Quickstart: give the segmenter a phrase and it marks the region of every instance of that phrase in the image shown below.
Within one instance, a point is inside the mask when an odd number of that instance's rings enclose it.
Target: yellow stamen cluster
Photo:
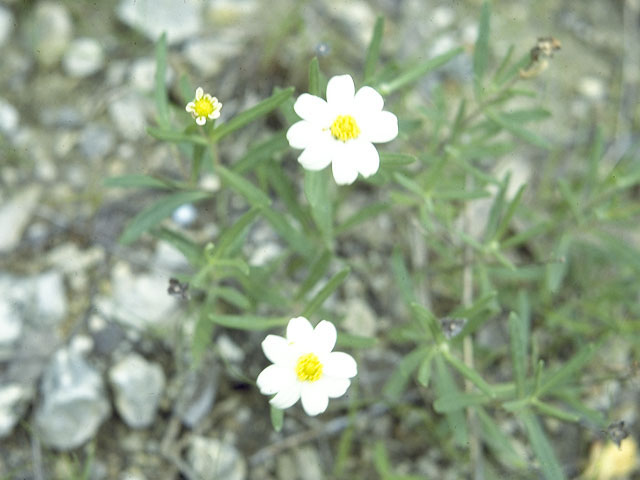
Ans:
[[[296,373],[299,380],[304,381],[314,382],[321,378],[323,367],[316,355],[312,353],[308,353],[299,357],[296,366]]]
[[[350,115],[338,115],[330,128],[333,137],[344,142],[357,138],[360,134],[360,130],[354,118]]]
[[[194,111],[197,117],[207,117],[214,112],[215,107],[210,97],[208,96],[204,96],[199,99],[195,101]]]

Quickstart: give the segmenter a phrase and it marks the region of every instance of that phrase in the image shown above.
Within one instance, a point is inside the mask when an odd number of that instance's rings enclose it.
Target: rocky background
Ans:
[[[205,0],[37,1],[6,0],[0,3],[0,479],[304,479],[329,478],[335,439],[348,422],[347,417],[308,419],[298,411],[280,436],[271,431],[266,401],[245,378],[254,378],[265,363],[258,346],[261,338],[218,331],[214,351],[197,370],[190,365],[189,348],[194,319],[185,300],[167,294],[168,279],[188,266],[179,253],[167,244],[146,240],[125,248],[116,243],[124,224],[149,200],[148,194],[103,188],[104,178],[119,174],[185,172],[172,147],[150,138],[144,129],[153,123],[154,40],[166,30],[170,49],[167,82],[177,105],[177,79],[184,74],[223,101],[222,121],[270,94],[273,87],[292,85],[304,92],[308,60],[317,54],[326,75],[359,71],[377,14],[387,17],[382,59],[426,58],[463,43],[471,51],[477,30],[480,1],[443,2],[426,0],[314,1]],[[584,143],[598,123],[621,149],[632,142],[638,111],[640,2],[636,0],[560,1],[495,1],[491,40],[497,56],[514,44],[519,55],[529,50],[540,35],[555,35],[563,44],[548,73],[534,81],[553,117],[539,132],[563,147]],[[467,466],[443,463],[438,449],[416,446],[391,453],[397,469],[443,480],[467,477]],[[376,312],[362,300],[336,301],[345,326],[364,335],[375,335],[394,311]],[[171,222],[205,240],[216,236],[216,215],[187,206],[177,211]],[[268,228],[252,232],[246,252],[254,265],[277,256],[283,247]],[[376,436],[396,437],[412,429],[410,417],[402,425],[392,424],[381,405],[363,413],[358,422],[372,424]],[[461,90],[470,87],[470,55],[464,55],[446,67],[446,81]],[[381,382],[398,360],[391,352],[372,352],[381,367],[362,382]],[[256,132],[250,128],[220,153],[233,158],[243,153]],[[421,84],[416,97],[428,104],[430,88],[443,77],[433,76]],[[530,177],[537,151],[516,161],[525,179]],[[389,223],[380,222],[377,238],[394,239]],[[371,453],[350,461],[363,463],[362,472],[370,472]],[[374,280],[381,291],[392,279],[383,274]],[[203,180],[212,191],[220,187],[215,176]],[[361,288],[357,279],[344,288],[351,292]]]

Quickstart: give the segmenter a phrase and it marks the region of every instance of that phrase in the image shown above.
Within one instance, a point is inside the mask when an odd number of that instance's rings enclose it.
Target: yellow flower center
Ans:
[[[211,100],[203,96],[203,97],[195,101],[195,105],[194,110],[198,117],[208,117],[214,110],[214,106]]]
[[[299,380],[304,381],[314,382],[321,378],[323,367],[316,355],[312,353],[308,353],[299,357],[296,366],[296,373]]]
[[[330,128],[333,137],[344,142],[348,140],[357,138],[360,134],[360,130],[354,118],[350,115],[338,115]]]

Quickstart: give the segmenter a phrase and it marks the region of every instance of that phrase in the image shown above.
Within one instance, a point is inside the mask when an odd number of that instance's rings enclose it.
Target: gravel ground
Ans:
[[[388,18],[382,58],[398,60],[432,55],[461,43],[470,51],[475,40],[480,1],[438,2],[415,0],[264,2],[256,0],[130,0],[91,2],[13,0],[0,5],[0,479],[181,479],[321,479],[332,464],[332,445],[348,421],[346,417],[318,420],[294,412],[283,436],[273,433],[265,409],[265,399],[236,372],[256,376],[263,362],[258,337],[226,332],[216,336],[217,356],[206,357],[199,369],[190,368],[188,349],[193,314],[182,299],[166,294],[169,278],[187,269],[186,261],[168,245],[147,240],[123,248],[116,241],[125,224],[154,194],[103,188],[104,177],[128,173],[182,174],[186,166],[176,162],[174,148],[149,138],[144,129],[153,123],[154,39],[167,28],[170,47],[167,81],[174,101],[179,104],[177,81],[185,72],[195,85],[206,85],[224,104],[222,121],[270,94],[273,86],[293,85],[304,92],[308,59],[315,53],[321,55],[321,68],[328,74],[359,71],[377,13]],[[545,1],[503,1],[494,7],[492,39],[497,55],[513,43],[524,54],[539,36],[553,35],[563,43],[547,74],[534,81],[554,119],[538,131],[563,148],[586,143],[597,123],[617,142],[626,143],[638,129],[640,57],[638,1],[609,0],[582,2]],[[357,276],[345,285],[346,294],[332,306],[371,335],[389,325],[396,301],[383,293],[391,280],[382,268],[382,255],[393,247],[393,222],[383,221],[342,247],[381,273],[371,286]],[[413,417],[391,420],[383,405],[374,405],[357,420],[379,437],[397,438],[405,447],[391,453],[398,471],[417,472],[427,478],[465,478],[465,467],[442,464],[441,451],[423,451]],[[185,210],[171,220],[176,227],[189,228],[196,238],[211,238],[217,230],[215,213]],[[257,263],[278,254],[282,248],[268,228],[258,226],[249,239],[247,253]],[[368,386],[373,392],[399,359],[390,351],[369,352]],[[469,56],[447,67],[447,80],[459,88],[469,84]],[[250,127],[234,143],[221,146],[221,157],[236,158],[259,131]],[[350,294],[375,290],[378,304],[371,307]],[[355,461],[370,466],[373,450],[365,448]],[[417,92],[427,102],[432,82],[425,81]],[[207,178],[211,190],[219,189],[219,180]],[[356,194],[354,203],[367,201]]]

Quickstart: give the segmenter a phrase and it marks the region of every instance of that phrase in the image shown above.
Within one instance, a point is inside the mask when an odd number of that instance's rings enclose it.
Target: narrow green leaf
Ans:
[[[475,410],[481,427],[480,432],[481,436],[490,447],[498,458],[505,464],[513,468],[524,468],[527,464],[526,460],[519,456],[513,447],[513,442],[511,438],[501,430],[497,424],[486,412],[484,408],[478,407]]]
[[[505,213],[503,216],[492,240],[494,239],[499,241],[503,236],[506,232],[510,224],[512,218],[522,198],[522,196],[526,187],[526,184],[521,185],[516,194],[509,204]]]
[[[547,110],[542,108],[534,108],[532,109],[524,109],[505,112],[502,113],[502,117],[506,120],[510,122],[521,124],[542,120],[550,117],[551,113]]]
[[[309,67],[309,88],[308,93],[315,96],[320,96],[320,78],[319,65],[317,57],[314,57],[311,61]]]
[[[459,393],[438,397],[433,404],[435,411],[439,413],[447,413],[465,409],[472,406],[486,405],[492,401],[492,399],[483,393],[475,392],[470,393]]]
[[[514,136],[534,145],[547,150],[551,149],[551,145],[547,140],[515,123],[508,121],[502,114],[489,110],[484,110],[485,115],[501,127],[514,135]]]
[[[346,267],[329,279],[325,285],[311,300],[303,311],[301,315],[307,318],[311,317],[324,302],[342,283],[346,279],[350,272],[350,267]]]
[[[380,166],[383,168],[391,168],[402,167],[410,164],[416,161],[417,159],[415,156],[407,154],[395,153],[391,153],[382,152],[380,155]]]
[[[518,416],[524,425],[533,450],[540,465],[541,470],[547,480],[563,480],[566,478],[560,465],[553,451],[553,448],[537,419],[538,418],[527,409],[518,412]]]
[[[572,422],[574,423],[580,421],[580,416],[562,409],[556,407],[548,403],[535,399],[532,401],[532,405],[536,407],[540,413],[544,415],[554,417],[566,422]]]
[[[559,384],[563,384],[570,379],[576,380],[576,376],[590,360],[593,355],[599,347],[599,344],[588,344],[579,350],[568,362],[564,363],[561,367],[551,374],[546,377],[535,394],[536,396],[540,397],[551,390]]]
[[[447,350],[443,350],[443,357],[468,380],[478,387],[482,392],[492,399],[496,396],[493,388],[482,378],[478,372],[464,363],[457,357]]]
[[[232,171],[221,165],[217,165],[216,170],[222,181],[224,183],[231,188],[244,197],[250,205],[257,207],[267,207],[272,203],[268,196],[250,182]]]
[[[515,312],[511,312],[509,318],[509,325],[512,365],[513,365],[513,372],[518,396],[523,397],[525,393],[525,379],[528,359],[527,346],[523,341],[527,336],[524,330],[526,325]]]
[[[192,266],[197,267],[201,265],[203,260],[202,247],[180,233],[164,227],[160,227],[160,228],[153,230],[152,233],[155,237],[165,241],[174,247],[182,253]]]
[[[284,410],[277,408],[270,404],[270,417],[273,428],[275,432],[279,432],[282,430],[284,419]]]
[[[553,251],[551,263],[546,266],[546,286],[549,291],[553,293],[557,292],[560,288],[568,270],[569,260],[569,252],[573,238],[566,232],[560,239]]]
[[[270,112],[291,97],[294,91],[294,87],[290,87],[276,92],[270,97],[245,111],[236,115],[226,123],[218,125],[213,131],[211,137],[211,141],[215,143],[222,138],[227,135],[262,116]]]
[[[294,299],[299,300],[310,291],[325,274],[329,266],[332,256],[330,252],[324,249],[319,256],[317,256],[309,267],[309,273],[296,294]]]
[[[512,57],[514,50],[514,46],[510,44],[507,51],[495,73],[493,78],[494,84],[498,78],[503,75]]]
[[[133,188],[138,188],[142,187],[164,189],[172,189],[171,185],[160,179],[151,176],[139,174],[127,175],[107,178],[103,184],[106,187]]]
[[[269,184],[275,191],[278,198],[283,202],[286,207],[286,211],[294,217],[302,227],[302,231],[311,231],[314,227],[313,220],[310,215],[308,206],[301,202],[298,195],[298,187],[286,173],[280,164],[274,163],[267,164],[260,167],[266,178]]]
[[[384,16],[378,16],[374,28],[373,34],[366,53],[364,71],[364,84],[368,84],[371,80],[375,72],[379,57],[380,48],[384,27]]]
[[[210,196],[210,193],[199,191],[188,191],[171,194],[162,198],[146,208],[135,216],[127,226],[121,235],[120,242],[124,244],[129,244],[138,239],[144,233],[158,224],[173,213],[179,206],[189,203],[193,203],[204,199]]]
[[[374,203],[368,205],[352,215],[339,226],[335,230],[335,235],[336,237],[350,230],[354,227],[366,221],[391,208],[390,204],[386,202],[380,202]]]
[[[213,307],[215,300],[215,295],[208,295],[206,300],[205,307],[201,310],[196,323],[192,338],[191,350],[196,367],[200,364],[201,360],[211,343],[214,326],[206,317],[206,312]]]
[[[379,90],[382,95],[387,95],[418,80],[432,71],[445,64],[458,55],[463,52],[463,47],[458,47],[407,69],[406,71],[398,76],[394,79],[379,85]]]
[[[502,72],[496,75],[495,80],[496,85],[501,86],[505,84],[516,76],[520,76],[520,71],[528,67],[531,63],[531,56],[529,52],[527,52],[520,57],[517,61],[508,68],[503,68]]]
[[[384,396],[394,403],[398,402],[404,393],[406,389],[412,374],[416,370],[431,348],[432,347],[421,347],[404,356],[385,384],[382,391]]]
[[[397,246],[395,246],[392,253],[391,260],[391,266],[395,285],[406,305],[408,306],[417,301],[415,296],[413,283],[409,272],[405,264],[403,255],[401,249]]]
[[[477,98],[482,98],[482,82],[487,68],[489,56],[490,15],[491,15],[490,3],[486,0],[482,6],[479,28],[474,50],[473,61],[474,81],[474,85]]]
[[[242,215],[230,228],[226,228],[218,239],[214,249],[213,258],[216,259],[222,258],[228,251],[239,236],[243,235],[243,233],[248,227],[257,217],[260,211],[259,209],[254,207]]]
[[[484,235],[484,239],[485,243],[489,243],[494,238],[498,228],[505,204],[505,196],[508,186],[510,178],[510,174],[507,174],[503,179],[489,211],[489,217],[486,224]]]
[[[244,294],[240,292],[236,289],[231,287],[217,286],[216,288],[216,292],[220,299],[225,301],[233,305],[239,309],[244,310],[249,310],[252,306],[251,302]]]
[[[158,124],[161,128],[166,130],[170,129],[170,121],[168,99],[165,81],[166,77],[167,57],[167,51],[166,32],[164,32],[158,40],[156,48],[156,62],[155,83],[154,94],[157,113],[157,120]]]
[[[447,343],[447,340],[437,319],[428,309],[417,303],[413,302],[410,305],[414,318],[422,330],[430,333],[436,344],[440,344]]]
[[[305,195],[311,207],[311,214],[322,236],[326,246],[330,248],[333,238],[333,211],[331,197],[329,192],[330,182],[330,172],[328,168],[321,171],[304,171],[304,189]]]
[[[271,224],[274,229],[289,245],[296,252],[305,257],[310,254],[311,250],[316,250],[315,245],[306,238],[297,228],[293,227],[287,218],[281,213],[271,208],[263,209],[262,214],[267,221]]]
[[[512,248],[525,242],[534,237],[539,235],[543,233],[551,228],[553,224],[548,221],[543,221],[534,226],[507,239],[501,242],[501,248],[504,249]]]
[[[185,73],[181,74],[178,82],[178,86],[179,92],[181,99],[184,104],[189,103],[187,102],[192,101],[195,96],[195,89],[188,76]]]
[[[472,190],[462,190],[458,188],[452,189],[437,189],[432,191],[431,194],[434,198],[445,200],[471,200],[481,198],[486,198],[492,195],[487,191],[482,189]]]
[[[375,338],[361,336],[342,332],[338,334],[336,345],[341,348],[348,349],[362,349],[373,348],[378,344],[378,340]]]
[[[211,313],[209,315],[209,319],[215,324],[229,328],[241,330],[260,331],[283,326],[287,324],[289,319],[281,317],[273,318],[250,315],[226,315]]]
[[[437,351],[435,348],[432,348],[422,361],[418,369],[417,378],[418,383],[425,388],[428,388],[429,382],[431,377],[432,365],[432,361]]]
[[[208,146],[209,144],[206,138],[198,135],[186,133],[154,127],[147,127],[147,133],[153,137],[162,140],[175,143],[185,142],[197,145]]]
[[[374,466],[377,472],[382,478],[386,480],[391,472],[392,467],[389,458],[388,453],[384,444],[382,440],[378,440],[375,445],[374,450]]]
[[[452,397],[456,395],[461,395],[462,393],[458,387],[451,373],[447,367],[441,355],[436,355],[434,359],[436,368],[436,374],[434,378],[434,385],[437,397],[438,398],[446,396]],[[452,432],[456,445],[461,446],[467,446],[468,438],[467,421],[465,413],[460,410],[445,413],[450,433]]]
[[[284,132],[281,132],[274,135],[252,147],[240,160],[233,164],[232,168],[237,174],[241,174],[251,170],[259,163],[272,160],[275,155],[287,149],[289,145]]]

